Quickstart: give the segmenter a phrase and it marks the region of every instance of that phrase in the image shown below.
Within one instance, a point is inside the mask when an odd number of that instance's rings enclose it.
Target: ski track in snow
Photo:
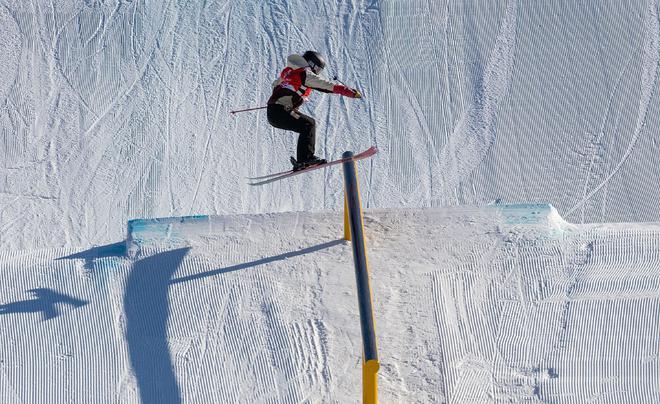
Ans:
[[[371,210],[365,218],[381,365],[379,385],[382,402],[498,402],[660,402],[660,337],[656,322],[660,307],[660,229],[657,193],[660,114],[660,0],[586,2],[497,2],[396,0],[231,2],[226,0],[195,2],[92,1],[24,2],[7,0],[0,3],[0,223],[0,402],[355,402],[360,396],[361,348],[350,246],[341,242],[342,174],[338,167],[257,188],[247,186],[244,177],[282,170],[295,149],[296,135],[269,127],[264,110],[231,116],[230,109],[262,105],[288,54],[316,48],[328,56],[327,76],[335,75],[364,94],[362,101],[315,93],[303,110],[317,119],[317,154],[332,158],[376,144],[380,154],[358,164],[363,202]],[[211,227],[194,228],[182,239],[160,239],[126,257],[123,245],[127,219],[201,214],[252,214],[216,217]],[[409,209],[485,203],[495,199],[511,202],[552,202],[566,219],[582,222],[641,222],[557,227],[512,224],[489,208]],[[262,212],[327,211],[257,215]]]
[[[315,48],[329,56],[328,74],[360,88],[366,97],[362,101],[315,93],[305,110],[318,120],[317,151],[329,159],[376,144],[381,151],[377,157],[360,165],[362,187],[368,207],[424,207],[487,202],[497,198],[509,201],[550,201],[562,211],[580,214],[580,221],[646,221],[658,219],[657,198],[640,190],[651,188],[659,173],[648,165],[657,142],[644,134],[658,125],[658,74],[657,1],[562,6],[557,0],[532,5],[511,1],[482,5],[465,2],[396,1],[335,3],[324,0],[235,4],[222,0],[202,3],[88,2],[5,2],[0,9],[4,42],[0,73],[0,120],[4,125],[0,145],[1,244],[6,250],[105,244],[121,237],[126,219],[204,213],[237,213],[337,209],[343,205],[340,169],[325,170],[306,177],[258,188],[248,187],[242,178],[283,169],[295,148],[296,135],[270,128],[262,111],[230,116],[229,109],[262,104],[270,92],[270,84],[289,53]],[[641,85],[632,76],[640,71]]]
[[[646,127],[647,114],[656,88],[656,83],[658,75],[658,69],[660,65],[660,22],[657,2],[653,0],[649,0],[646,12],[644,28],[645,33],[644,37],[641,80],[640,84],[641,90],[637,116],[635,123],[634,131],[631,139],[624,154],[611,172],[602,182],[595,187],[574,206],[565,213],[569,216],[573,211],[577,209],[598,192],[614,177],[623,166],[634,150],[639,138]]]
[[[506,11],[493,49],[483,70],[483,76],[476,81],[475,98],[469,105],[450,134],[447,144],[440,154],[440,165],[434,172],[443,179],[441,187],[446,200],[442,200],[441,204],[450,204],[458,202],[452,200],[458,183],[469,175],[485,156],[496,137],[495,130],[499,107],[505,97],[510,86],[512,73],[514,67],[516,46],[517,12],[518,14],[517,1],[511,0],[506,3]]]

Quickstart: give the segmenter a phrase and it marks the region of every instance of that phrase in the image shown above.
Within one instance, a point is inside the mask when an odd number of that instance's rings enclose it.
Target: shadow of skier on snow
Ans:
[[[87,301],[71,297],[46,288],[36,288],[28,290],[35,298],[26,300],[0,305],[0,314],[36,313],[42,313],[42,321],[46,321],[56,317],[60,314],[56,305],[63,304],[70,305],[77,309],[89,303]]]
[[[128,346],[130,361],[136,377],[142,403],[179,403],[181,399],[167,340],[167,327],[169,315],[168,290],[171,278],[181,264],[190,248],[183,248],[154,255],[135,262],[128,277],[124,297],[124,307],[126,318],[126,338]]]

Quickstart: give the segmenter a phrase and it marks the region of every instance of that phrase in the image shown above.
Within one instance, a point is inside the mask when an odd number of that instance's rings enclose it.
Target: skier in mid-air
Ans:
[[[307,51],[302,55],[292,54],[287,57],[287,67],[280,73],[280,77],[273,83],[273,92],[267,103],[267,117],[270,124],[277,128],[294,131],[299,134],[297,145],[297,154],[296,159],[291,159],[295,171],[314,165],[326,163],[326,160],[315,156],[315,134],[316,124],[313,118],[300,112],[298,108],[306,101],[313,89],[327,93],[333,93],[352,98],[361,98],[361,94],[355,89],[322,78],[320,74],[327,64],[320,53],[313,51]]]

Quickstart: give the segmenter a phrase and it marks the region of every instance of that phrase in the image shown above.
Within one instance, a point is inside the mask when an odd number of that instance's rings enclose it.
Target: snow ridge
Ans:
[[[614,168],[606,178],[585,196],[575,205],[566,212],[566,215],[570,215],[574,211],[580,207],[604,187],[617,173],[625,163],[632,153],[645,127],[648,110],[651,104],[656,87],[656,82],[658,75],[658,71],[660,64],[660,20],[658,14],[658,8],[660,4],[657,0],[648,0],[647,14],[644,26],[645,33],[642,52],[642,68],[640,84],[641,95],[639,103],[637,116],[632,137],[625,152]]]
[[[500,26],[495,45],[483,70],[483,77],[476,83],[475,98],[459,120],[445,146],[440,153],[439,164],[435,172],[442,181],[443,196],[442,205],[455,204],[456,188],[460,182],[465,180],[485,156],[496,137],[495,127],[498,114],[498,108],[507,95],[511,82],[515,60],[516,42],[517,15],[518,9],[516,0],[507,1],[506,13]]]

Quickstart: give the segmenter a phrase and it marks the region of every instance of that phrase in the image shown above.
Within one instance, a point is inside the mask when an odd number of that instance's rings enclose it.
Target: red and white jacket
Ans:
[[[269,105],[273,104],[282,105],[287,111],[295,110],[306,101],[313,89],[323,92],[339,94],[350,97],[355,97],[355,91],[345,86],[329,81],[314,73],[308,63],[301,55],[294,54],[287,57],[287,67],[280,73],[280,77],[273,82],[273,92],[268,102]]]

